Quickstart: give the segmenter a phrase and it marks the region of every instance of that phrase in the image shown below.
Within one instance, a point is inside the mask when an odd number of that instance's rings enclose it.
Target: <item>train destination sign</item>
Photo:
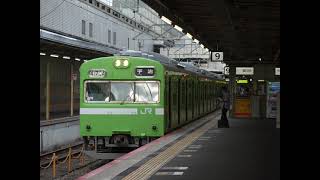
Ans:
[[[151,77],[155,75],[155,69],[152,67],[143,67],[139,68],[136,68],[135,75],[138,76]]]
[[[89,72],[89,77],[92,78],[104,78],[106,74],[106,71],[103,69],[91,69]]]

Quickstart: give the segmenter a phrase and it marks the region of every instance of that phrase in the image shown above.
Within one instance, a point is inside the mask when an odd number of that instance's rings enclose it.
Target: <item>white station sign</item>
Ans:
[[[231,68],[227,67],[224,67],[224,73],[225,75],[229,75],[229,69]]]
[[[253,75],[254,73],[254,68],[252,67],[236,67],[236,75]]]
[[[223,61],[223,52],[212,52],[212,60],[215,61]]]
[[[280,75],[280,68],[275,68],[275,75]]]

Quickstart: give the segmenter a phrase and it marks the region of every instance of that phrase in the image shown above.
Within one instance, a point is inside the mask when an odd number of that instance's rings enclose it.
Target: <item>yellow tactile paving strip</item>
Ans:
[[[209,129],[213,127],[217,123],[213,123],[213,121],[209,121],[201,127],[188,135],[176,143],[171,146],[167,149],[148,161],[140,167],[123,178],[123,180],[140,180],[147,179],[160,169],[160,168],[172,159],[184,149],[188,146],[194,141],[198,138]]]

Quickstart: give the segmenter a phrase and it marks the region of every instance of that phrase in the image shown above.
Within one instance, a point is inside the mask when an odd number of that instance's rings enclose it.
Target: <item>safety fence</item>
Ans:
[[[68,153],[64,160],[62,161],[60,161],[58,155],[57,156],[54,152],[49,163],[45,166],[40,166],[41,169],[47,169],[51,167],[52,167],[52,175],[54,179],[56,177],[56,173],[57,165],[60,164],[66,164],[66,168],[68,169],[68,173],[70,173],[72,170],[71,166],[72,168],[73,159],[79,159],[79,165],[82,166],[83,166],[85,162],[84,145],[82,145],[82,148],[80,152],[73,154],[72,155],[72,151],[73,151],[71,147],[68,148]],[[78,154],[76,157],[75,154]]]

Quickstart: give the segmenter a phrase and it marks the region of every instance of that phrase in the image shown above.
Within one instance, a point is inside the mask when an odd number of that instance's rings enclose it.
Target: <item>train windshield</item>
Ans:
[[[85,84],[85,101],[91,103],[97,102],[99,103],[103,102],[107,103],[110,102],[117,103],[115,102],[126,103],[155,103],[159,102],[159,82],[155,81],[134,81],[130,82],[126,81],[127,82],[105,81],[87,81]]]
[[[109,95],[110,97],[110,83],[108,82],[86,82],[86,95],[85,97],[87,102],[95,102],[108,101],[110,100]]]
[[[133,102],[134,100],[134,83],[132,82],[111,82],[111,95],[112,97],[110,101],[116,101]]]
[[[135,101],[138,102],[158,102],[159,100],[159,84],[156,82],[136,82],[135,85]]]

